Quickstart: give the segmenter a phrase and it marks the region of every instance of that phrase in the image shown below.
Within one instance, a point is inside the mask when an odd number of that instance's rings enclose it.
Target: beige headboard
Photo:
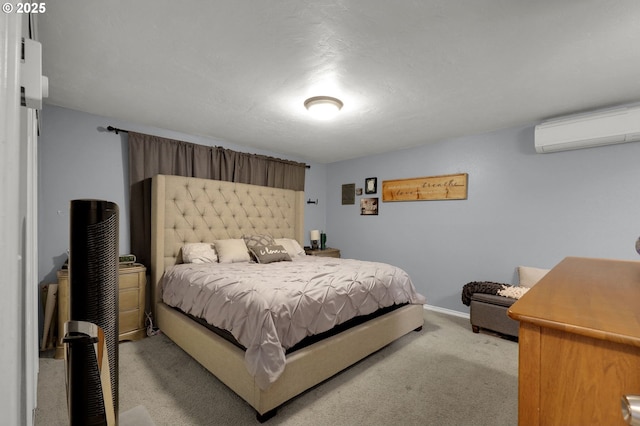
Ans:
[[[152,305],[160,301],[159,283],[166,267],[173,265],[180,261],[180,249],[185,243],[196,242],[212,242],[217,239],[241,238],[243,234],[269,234],[276,238],[293,238],[302,244],[304,231],[304,192],[231,182],[176,176],[157,175],[152,180],[152,218],[151,255]]]

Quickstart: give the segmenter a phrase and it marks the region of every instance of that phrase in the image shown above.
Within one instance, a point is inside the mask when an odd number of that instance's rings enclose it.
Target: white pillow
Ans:
[[[291,258],[301,256],[305,256],[306,254],[304,250],[300,245],[297,240],[293,239],[285,238],[275,238],[275,244],[283,246],[288,253]]]
[[[223,240],[218,240],[214,241],[215,248],[218,255],[219,263],[225,263],[248,262],[250,261],[250,255],[247,247],[243,239],[227,239]]]
[[[543,269],[531,267],[518,266],[518,270],[519,280],[519,286],[531,288],[533,286],[549,272],[549,269]]]
[[[182,246],[182,258],[184,263],[194,263],[198,264],[203,263],[216,263],[218,259],[213,243],[188,243]]]

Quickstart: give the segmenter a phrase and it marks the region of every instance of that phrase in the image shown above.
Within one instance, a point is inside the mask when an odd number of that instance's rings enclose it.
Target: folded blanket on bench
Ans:
[[[507,284],[482,281],[484,282],[471,282],[464,285],[462,292],[462,302],[469,307],[473,293],[480,293],[496,295],[518,299],[530,289],[526,287],[518,287]]]

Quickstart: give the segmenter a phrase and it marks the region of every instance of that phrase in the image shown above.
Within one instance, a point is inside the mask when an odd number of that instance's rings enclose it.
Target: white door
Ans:
[[[33,411],[36,405],[38,360],[37,331],[37,179],[37,140],[35,111],[20,106],[20,75],[23,29],[28,16],[2,12],[0,16],[0,268],[3,278],[0,282],[0,341],[2,345],[0,360],[0,410],[2,414],[2,424],[21,425],[33,425]]]

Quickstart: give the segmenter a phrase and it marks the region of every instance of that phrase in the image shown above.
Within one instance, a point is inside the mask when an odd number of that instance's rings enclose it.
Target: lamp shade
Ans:
[[[311,230],[310,233],[310,240],[313,241],[318,241],[320,238],[320,231],[318,230]]]

